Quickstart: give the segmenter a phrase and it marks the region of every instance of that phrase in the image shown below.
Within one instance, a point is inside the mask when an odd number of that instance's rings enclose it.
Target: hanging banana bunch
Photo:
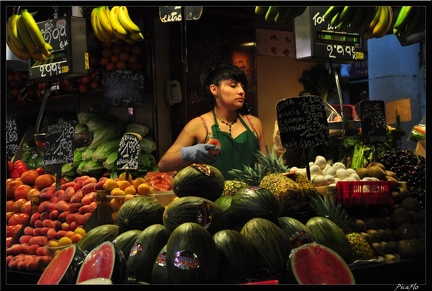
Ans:
[[[289,20],[291,20],[303,14],[306,9],[306,6],[299,7],[283,6],[284,7],[278,6],[255,6],[255,14],[264,16],[265,21],[277,23],[285,23]]]
[[[8,18],[6,29],[6,38],[7,44],[14,55],[23,60],[33,59],[39,61],[44,61],[51,56],[52,47],[49,43],[45,42],[44,38],[32,14],[27,9],[23,9],[20,14],[15,13]]]
[[[393,10],[391,6],[365,6],[361,7],[349,6],[330,6],[323,15],[324,20],[328,21],[332,27],[338,30],[353,32],[364,32],[365,39],[373,38],[380,38],[387,34],[391,29],[393,21]]]
[[[132,44],[145,39],[139,27],[130,17],[128,10],[126,6],[115,6],[110,9],[108,6],[101,6],[93,9],[91,13],[91,23],[93,31],[97,39],[103,42],[109,41],[116,42],[120,40],[123,40],[130,44]]]
[[[409,36],[409,35],[421,32],[425,30],[425,7],[423,6],[416,7],[412,6],[402,6],[397,17],[393,26],[393,32],[396,36],[403,37]]]

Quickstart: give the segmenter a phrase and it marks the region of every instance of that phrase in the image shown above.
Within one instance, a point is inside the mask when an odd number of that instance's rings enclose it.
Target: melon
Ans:
[[[71,245],[61,250],[51,261],[44,270],[39,279],[37,283],[39,285],[47,285],[70,284],[74,284],[76,280],[79,269],[85,258],[85,253],[75,244],[71,244]]]
[[[134,230],[129,230],[124,232],[120,234],[113,240],[112,241],[114,245],[122,251],[124,256],[127,262],[132,246],[134,245],[139,234],[141,234],[142,230],[132,229]]]
[[[81,266],[77,277],[76,284],[96,278],[106,278],[111,280],[113,284],[123,284],[127,283],[127,279],[126,260],[122,251],[118,248],[110,241],[105,241],[87,254]]]
[[[204,227],[197,223],[193,222],[186,222],[181,224],[172,232],[167,241],[166,258],[166,265],[169,279],[175,284],[212,284],[217,283],[217,276],[219,260],[219,256],[217,248],[212,236]]]
[[[166,252],[167,246],[165,243],[165,246],[161,248],[161,249],[156,257],[156,258],[153,265],[151,275],[151,284],[172,284],[172,282],[169,277],[166,265]]]
[[[129,230],[143,230],[150,225],[159,223],[162,224],[162,216],[165,209],[164,205],[156,198],[149,196],[138,196],[123,203],[118,213],[118,218],[116,223],[119,227],[119,234],[120,234]]]
[[[166,207],[163,214],[163,223],[169,236],[172,233],[174,229],[183,223],[188,222],[194,222],[202,226],[209,231],[211,235],[212,235],[218,231],[226,228],[226,219],[224,211],[214,202],[206,198],[195,196],[186,196],[174,200],[168,205]]]
[[[167,244],[168,236],[165,227],[161,224],[155,224],[148,227],[144,230],[137,236],[129,254],[127,261],[128,281],[131,282],[150,282],[153,265],[162,247]]]
[[[218,276],[219,283],[226,284],[239,284],[247,282],[252,278],[256,278],[259,267],[256,258],[258,256],[257,252],[252,243],[248,240],[238,231],[230,229],[224,229],[212,235],[219,253],[220,258]]]
[[[228,228],[240,230],[246,222],[253,218],[262,218],[267,219],[277,224],[277,219],[280,214],[280,209],[278,200],[272,192],[268,189],[256,186],[250,186],[250,187],[238,189],[236,193],[232,197],[230,205],[226,212],[227,218],[229,223]]]
[[[178,197],[193,196],[197,196],[205,198],[209,200],[214,201],[221,196],[224,190],[224,184],[225,180],[221,172],[216,167],[209,165],[195,163],[182,169],[175,175],[173,182],[173,191]]]
[[[338,284],[351,285],[355,284],[355,279],[349,267],[341,256],[331,249],[325,246],[315,242],[302,245],[292,250],[290,254],[288,267],[292,272],[298,284],[312,284],[316,285],[320,284],[333,285]]]
[[[291,243],[294,248],[304,244],[314,242],[315,240],[313,236],[309,231],[307,227],[300,221],[294,218],[287,216],[283,216],[278,218],[278,223],[279,227],[287,233]]]
[[[257,251],[258,255],[257,259],[260,268],[267,270],[268,278],[262,278],[265,279],[269,279],[274,276],[279,276],[285,272],[288,259],[292,246],[287,235],[280,227],[270,220],[263,218],[253,218],[246,223],[242,228],[240,232],[246,239],[250,241]]]

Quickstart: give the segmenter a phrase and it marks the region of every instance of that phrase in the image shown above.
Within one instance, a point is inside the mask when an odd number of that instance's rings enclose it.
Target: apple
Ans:
[[[219,140],[215,138],[210,139],[207,143],[210,144],[212,144],[219,147],[219,149],[217,150],[212,150],[208,151],[213,155],[217,155],[220,152],[221,144]]]

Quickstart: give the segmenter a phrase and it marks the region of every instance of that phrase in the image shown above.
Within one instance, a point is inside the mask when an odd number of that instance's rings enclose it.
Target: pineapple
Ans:
[[[258,150],[255,154],[257,160],[253,168],[249,166],[244,166],[243,170],[237,169],[233,169],[229,172],[236,177],[236,179],[244,182],[251,186],[257,186],[268,189],[278,198],[281,212],[281,216],[290,216],[299,219],[301,222],[306,220],[302,219],[310,210],[308,195],[311,187],[315,189],[309,181],[301,178],[299,174],[293,174],[287,175],[289,169],[284,163],[282,156],[277,157],[273,148],[271,151],[267,146],[265,154]],[[297,184],[295,180],[299,180],[300,184]]]
[[[223,196],[232,196],[236,193],[238,189],[242,188],[246,188],[250,186],[246,183],[242,181],[234,180],[225,180],[224,185],[224,189],[222,195]]]
[[[329,190],[328,189],[325,198],[318,194],[315,197],[311,196],[311,205],[317,215],[325,217],[331,220],[339,226],[344,232],[352,247],[353,255],[354,260],[369,260],[375,258],[375,254],[371,246],[365,238],[359,232],[355,223],[345,210],[340,203],[338,203],[335,196],[331,202]]]

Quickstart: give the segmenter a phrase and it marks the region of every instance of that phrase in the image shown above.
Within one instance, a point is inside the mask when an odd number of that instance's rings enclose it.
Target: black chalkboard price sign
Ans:
[[[73,161],[74,152],[75,144],[75,121],[66,121],[60,123],[48,126],[47,128],[45,140],[45,148],[44,166],[51,165],[59,165],[68,163]]]
[[[375,101],[362,101],[360,104],[361,121],[362,131],[362,139],[364,143],[369,144],[374,144],[384,142],[386,141],[386,123],[385,106],[384,101],[379,100]]]
[[[7,116],[6,121],[6,152],[8,156],[13,156],[17,152],[19,145],[19,132],[17,120],[16,121],[15,116]]]
[[[138,169],[140,150],[141,152],[140,142],[142,138],[139,134],[133,133],[125,133],[121,139],[119,144],[118,153],[117,165],[117,169],[122,170],[134,170]]]
[[[322,98],[318,96],[302,96],[282,99],[277,103],[276,108],[277,120],[279,128],[282,145],[286,148],[307,148],[325,143],[329,140],[329,132],[324,102]]]
[[[105,73],[104,78],[104,96],[105,104],[109,107],[133,107],[138,108],[143,106],[144,84],[144,75],[140,72],[135,72],[128,70],[118,70],[114,71]]]
[[[86,28],[86,19],[82,17],[76,17],[66,16],[58,18],[51,19],[37,23],[46,42],[50,44],[53,48],[49,57],[43,61],[39,61],[32,59],[29,75],[29,80],[47,80],[61,78],[75,77],[88,74],[89,66],[89,61],[87,49]]]

